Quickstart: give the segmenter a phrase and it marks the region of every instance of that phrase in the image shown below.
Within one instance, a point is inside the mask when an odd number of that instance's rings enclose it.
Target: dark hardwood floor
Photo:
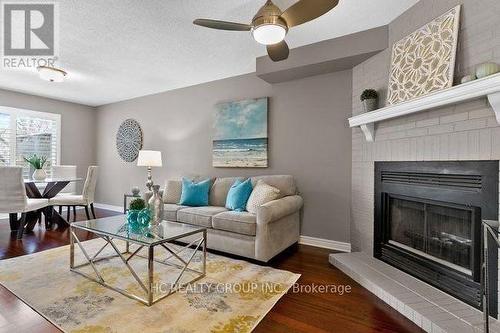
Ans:
[[[254,332],[264,333],[323,332],[398,332],[424,332],[396,311],[355,282],[346,275],[328,263],[329,250],[309,246],[297,245],[271,261],[270,266],[302,274],[299,284],[303,286],[320,285],[352,286],[352,292],[341,295],[333,293],[289,293],[283,297],[261,322]],[[51,248],[65,245],[69,243],[68,229],[47,231],[41,226],[36,226],[33,233],[24,235],[23,241],[18,241],[10,232],[8,220],[0,220],[0,260],[37,252]],[[13,332],[18,333],[31,332],[61,332],[5,288],[0,285],[0,332]],[[118,213],[96,209],[98,217],[110,216]],[[79,233],[80,239],[90,239],[94,237],[89,233]],[[79,209],[77,219],[84,220],[84,212]]]

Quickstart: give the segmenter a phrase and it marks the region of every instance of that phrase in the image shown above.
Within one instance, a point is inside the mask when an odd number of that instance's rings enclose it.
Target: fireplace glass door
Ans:
[[[387,233],[388,243],[442,264],[468,275],[472,275],[473,265],[473,241],[475,217],[477,208],[404,197],[396,197],[388,196]]]
[[[499,161],[396,161],[392,162],[375,162],[374,231],[373,256],[437,288],[478,309],[482,307],[481,282],[481,267],[483,262],[481,225],[483,220],[497,220],[499,215]],[[494,242],[491,238],[487,259],[490,266],[488,279],[492,282],[489,287],[490,315],[497,316],[498,295],[498,250],[493,246]]]

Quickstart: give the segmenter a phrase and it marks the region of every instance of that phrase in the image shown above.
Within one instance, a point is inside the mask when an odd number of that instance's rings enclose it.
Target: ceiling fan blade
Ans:
[[[192,22],[196,25],[214,29],[234,31],[250,31],[252,27],[251,25],[231,22],[217,20],[205,19],[197,19]]]
[[[302,24],[317,18],[321,16],[337,6],[340,0],[299,0],[299,1],[284,11],[281,17],[286,21],[289,28],[295,26]]]
[[[281,41],[281,42],[276,44],[270,45],[267,46],[267,50],[268,54],[271,59],[272,60],[276,62],[284,60],[288,58],[289,54],[289,48],[286,42],[285,41]]]

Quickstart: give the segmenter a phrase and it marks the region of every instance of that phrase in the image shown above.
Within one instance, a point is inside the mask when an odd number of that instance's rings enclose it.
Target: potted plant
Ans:
[[[29,165],[35,169],[31,177],[35,180],[44,180],[47,176],[46,172],[43,169],[43,168],[47,161],[47,158],[44,156],[39,156],[35,154],[34,154],[29,157],[28,158],[24,157],[23,158]]]
[[[362,101],[365,112],[376,110],[378,106],[378,94],[376,90],[372,89],[367,89],[365,90],[364,90],[360,97],[361,102]]]
[[[129,228],[132,232],[140,232],[149,225],[151,218],[149,209],[147,209],[145,201],[141,198],[136,198],[130,202],[129,206],[129,210],[127,213],[127,220]]]

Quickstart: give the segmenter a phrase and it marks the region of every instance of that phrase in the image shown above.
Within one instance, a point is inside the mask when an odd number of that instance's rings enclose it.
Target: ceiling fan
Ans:
[[[284,39],[290,28],[305,23],[325,14],[332,9],[338,4],[339,0],[300,0],[283,12],[269,0],[259,10],[252,20],[251,24],[246,24],[224,21],[208,19],[195,19],[193,24],[214,29],[234,31],[251,31],[255,40],[259,43],[267,46],[267,51],[270,58],[274,61],[281,61],[287,59],[289,55],[289,49],[287,44]]]

